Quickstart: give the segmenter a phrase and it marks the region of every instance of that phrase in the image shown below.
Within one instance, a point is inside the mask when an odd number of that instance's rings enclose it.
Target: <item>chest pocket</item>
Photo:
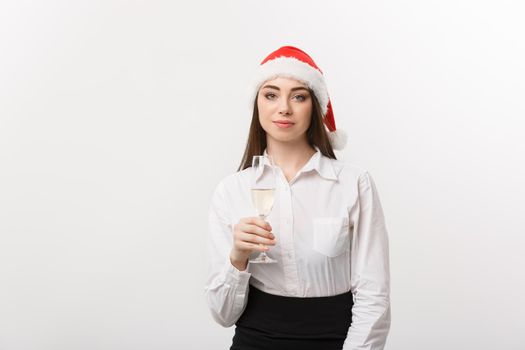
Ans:
[[[313,236],[313,248],[317,251],[329,257],[335,257],[343,253],[348,250],[350,246],[349,223],[349,217],[320,217],[313,220],[314,225]]]

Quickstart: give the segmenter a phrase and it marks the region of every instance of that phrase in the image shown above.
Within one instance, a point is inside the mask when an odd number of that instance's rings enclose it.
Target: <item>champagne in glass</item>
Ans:
[[[261,218],[265,219],[269,214],[273,206],[274,200],[274,194],[275,190],[273,188],[265,189],[260,189],[252,188],[251,190],[252,200],[258,214]]]
[[[252,161],[253,175],[251,191],[252,201],[259,217],[265,220],[272,208],[274,203],[275,185],[276,181],[275,174],[275,170],[272,158],[269,156],[262,156],[254,156]],[[266,252],[262,252],[254,259],[250,260],[250,263],[275,263],[277,261],[269,257]]]

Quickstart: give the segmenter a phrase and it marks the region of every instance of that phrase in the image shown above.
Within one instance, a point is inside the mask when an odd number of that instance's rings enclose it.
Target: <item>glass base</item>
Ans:
[[[261,253],[254,259],[248,261],[252,264],[263,263],[277,263],[277,260],[271,258],[266,255],[267,254]]]

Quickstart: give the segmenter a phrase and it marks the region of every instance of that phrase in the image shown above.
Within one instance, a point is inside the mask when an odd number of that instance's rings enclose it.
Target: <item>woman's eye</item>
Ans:
[[[267,99],[272,100],[276,98],[277,96],[275,94],[271,93],[268,93],[264,95]],[[301,102],[306,100],[306,96],[302,95],[297,95],[292,98],[294,98]]]

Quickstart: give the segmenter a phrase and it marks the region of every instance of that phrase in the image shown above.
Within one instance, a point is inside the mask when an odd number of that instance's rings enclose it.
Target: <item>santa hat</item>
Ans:
[[[345,147],[347,139],[346,133],[340,129],[336,129],[334,116],[324,77],[322,72],[317,66],[311,57],[303,51],[293,46],[283,46],[270,54],[263,60],[256,70],[253,84],[255,85],[252,99],[253,103],[261,86],[265,81],[273,79],[279,76],[293,78],[305,83],[314,93],[320,104],[322,110],[324,123],[327,129],[331,144],[333,149],[340,150]]]

